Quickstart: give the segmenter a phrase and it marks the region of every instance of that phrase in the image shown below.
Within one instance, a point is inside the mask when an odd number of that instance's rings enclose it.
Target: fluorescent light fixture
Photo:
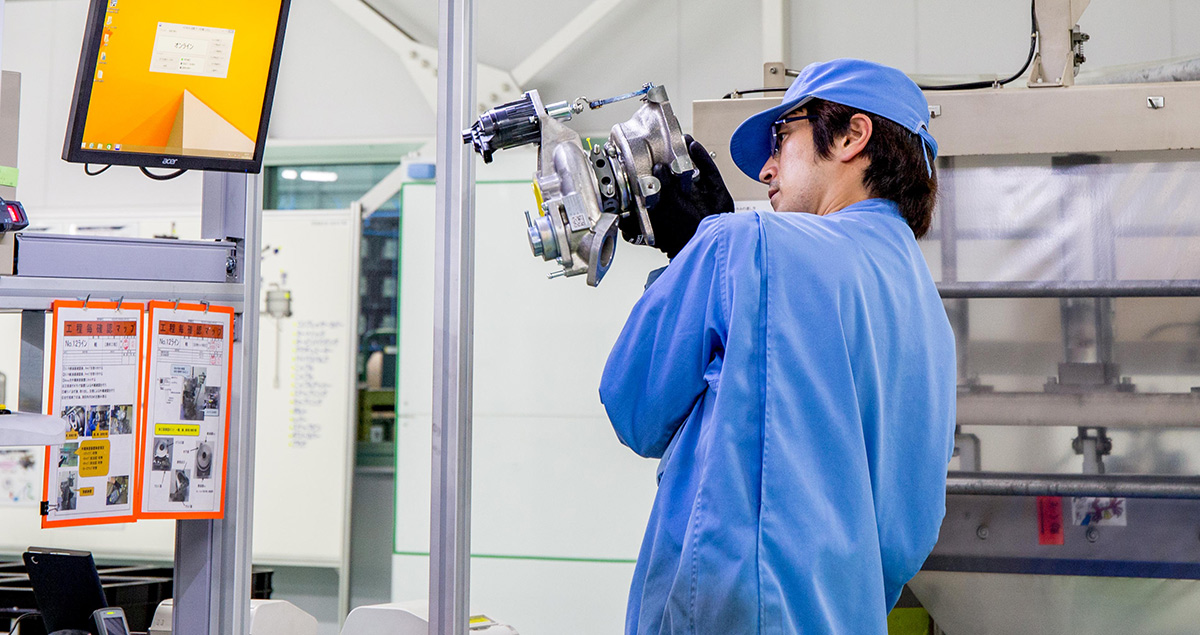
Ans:
[[[285,169],[280,172],[281,179],[290,180],[294,180],[298,178],[299,174],[296,170],[292,169]]]
[[[336,182],[338,179],[338,175],[336,172],[324,171],[314,171],[307,170],[300,172],[299,176],[301,180],[316,182]]]

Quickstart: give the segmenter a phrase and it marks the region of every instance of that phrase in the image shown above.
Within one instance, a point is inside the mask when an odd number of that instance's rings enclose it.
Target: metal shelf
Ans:
[[[214,304],[232,306],[236,312],[241,313],[243,309],[244,284],[238,283],[212,283],[178,282],[115,279],[61,278],[48,278],[25,276],[0,276],[0,311],[49,310],[53,301],[70,298],[84,299],[89,296],[95,300],[113,300],[123,297],[128,301],[144,302],[152,299],[161,300],[205,301]]]
[[[261,192],[259,178],[253,175],[211,172],[204,174],[201,235],[214,242],[118,239],[65,236],[34,238],[25,242],[32,248],[17,252],[17,271],[27,275],[0,276],[0,311],[22,311],[21,340],[21,367],[18,408],[33,412],[42,411],[46,314],[54,300],[75,298],[99,300],[122,299],[129,301],[172,300],[203,302],[233,307],[242,320],[242,329],[234,335],[231,373],[228,452],[226,462],[224,518],[213,520],[177,520],[173,578],[188,582],[175,586],[174,632],[232,635],[249,632],[254,458],[260,267]]]

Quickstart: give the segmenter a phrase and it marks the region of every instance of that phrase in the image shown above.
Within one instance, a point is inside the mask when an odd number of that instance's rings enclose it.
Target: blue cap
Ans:
[[[859,59],[836,59],[831,61],[811,64],[804,69],[786,92],[780,105],[749,117],[740,125],[731,138],[730,149],[733,162],[755,181],[770,156],[771,125],[783,116],[815,98],[837,103],[891,120],[919,136],[928,150],[926,158],[927,168],[937,155],[937,143],[928,130],[929,117],[928,102],[918,86],[898,69]]]

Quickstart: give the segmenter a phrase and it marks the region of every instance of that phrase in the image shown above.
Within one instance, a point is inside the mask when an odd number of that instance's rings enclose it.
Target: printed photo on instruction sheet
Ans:
[[[232,337],[232,308],[168,302],[150,302],[146,382],[146,430],[143,443],[142,476],[140,517],[177,518],[219,518],[223,512],[223,496],[229,415]]]
[[[143,304],[104,302],[59,301],[54,303],[50,372],[51,387],[46,413],[63,418],[66,424],[66,443],[48,447],[45,454],[43,497],[45,504],[42,527],[52,527],[135,521],[136,512],[130,488],[135,476],[138,452],[136,413],[141,402],[140,381],[143,359],[141,344],[144,312]]]

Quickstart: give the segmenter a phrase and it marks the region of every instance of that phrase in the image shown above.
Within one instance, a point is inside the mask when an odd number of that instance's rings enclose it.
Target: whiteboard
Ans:
[[[292,317],[277,320],[262,312],[259,331],[258,418],[255,475],[254,562],[339,567],[343,563],[349,508],[349,488],[355,427],[350,415],[355,398],[356,298],[359,288],[355,275],[353,243],[360,228],[349,210],[265,212],[263,223],[264,246],[270,247],[262,262],[263,298],[272,285],[282,283],[292,291]]]
[[[263,297],[271,283],[281,283],[286,271],[286,286],[293,292],[292,317],[277,320],[262,313],[260,327],[254,506],[253,558],[255,563],[342,568],[344,564],[354,428],[351,412],[354,398],[355,310],[354,245],[358,228],[349,210],[264,212],[263,241],[274,249],[263,257]],[[144,520],[134,524],[41,530],[36,502],[0,502],[0,553],[18,554],[31,545],[84,549],[106,558],[170,560],[174,549],[174,521]],[[17,352],[19,348],[19,315],[0,315],[0,338],[0,371],[8,374],[8,393],[14,402],[17,391]],[[162,222],[130,222],[140,237],[162,231]],[[42,452],[37,450],[36,487],[40,495]]]

